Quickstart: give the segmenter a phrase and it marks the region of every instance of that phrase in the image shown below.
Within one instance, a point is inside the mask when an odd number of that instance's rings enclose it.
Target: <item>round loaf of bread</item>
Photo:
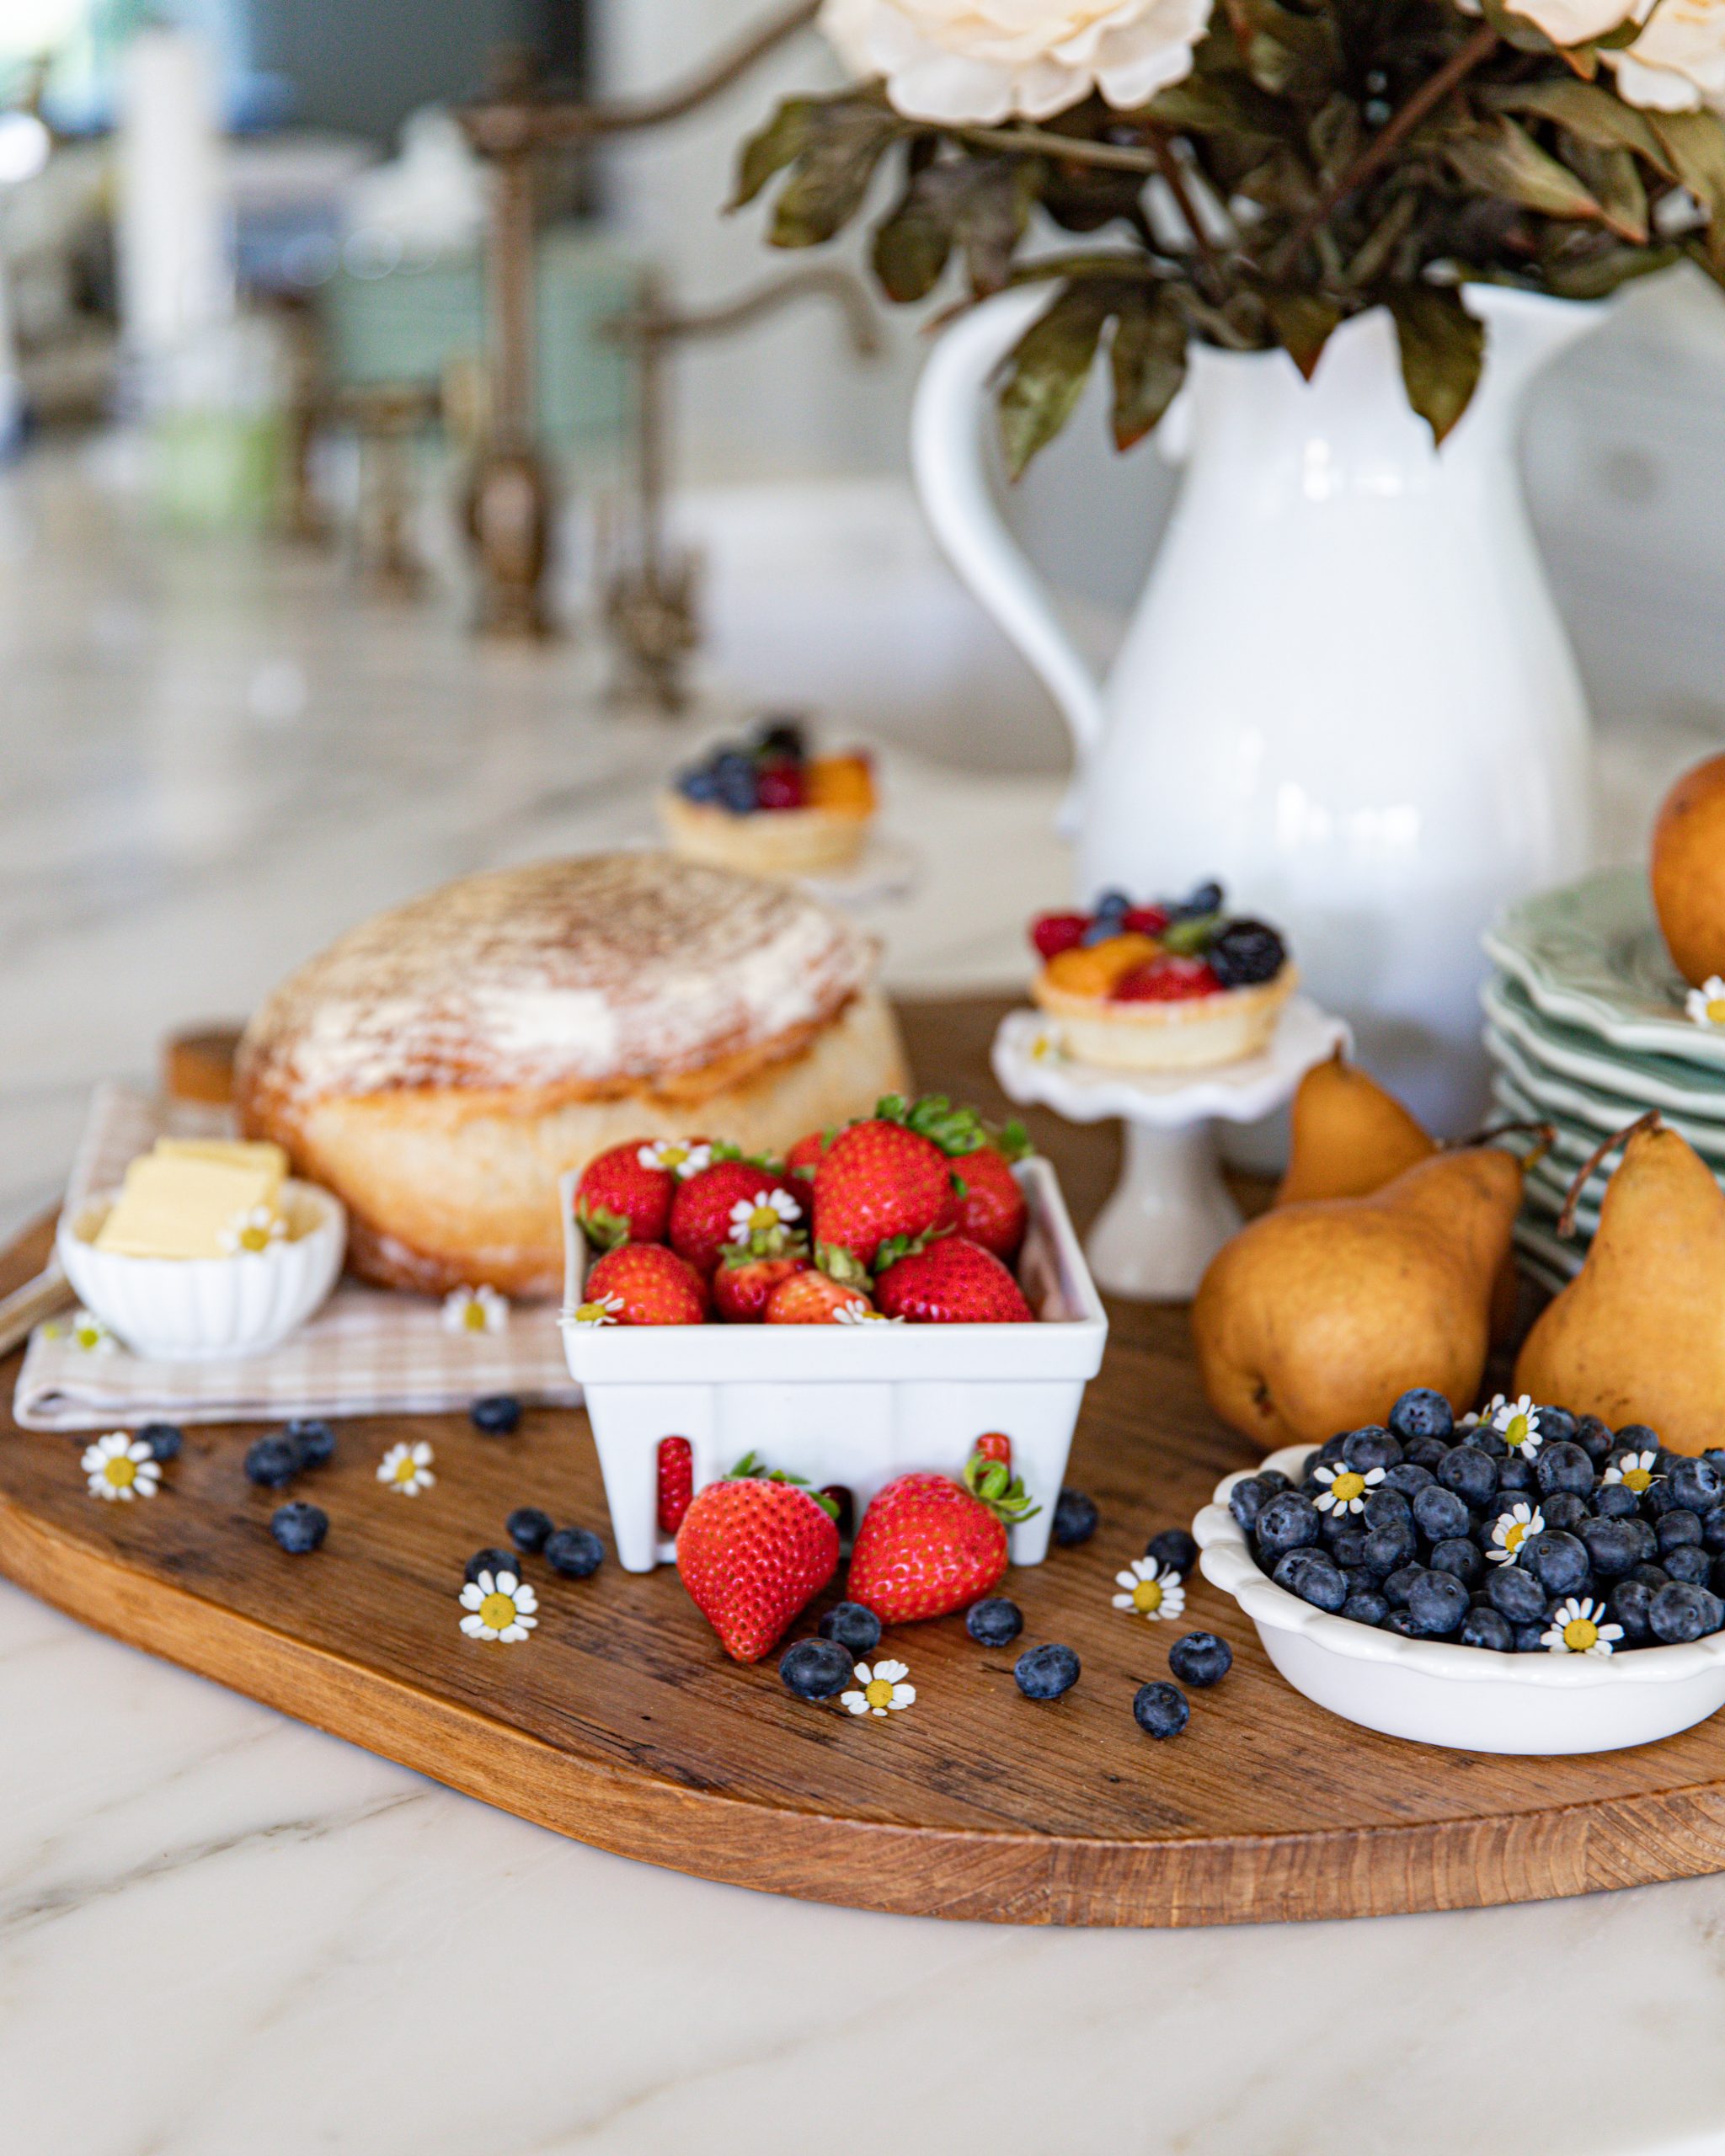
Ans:
[[[264,1004],[241,1039],[235,1097],[243,1130],[284,1145],[299,1176],[333,1189],[350,1209],[350,1266],[379,1284],[433,1293],[483,1283],[515,1296],[549,1297],[562,1286],[558,1177],[633,1135],[725,1138],[749,1152],[782,1150],[808,1131],[868,1112],[879,1095],[905,1084],[902,1052],[891,1013],[874,985],[874,942],[796,888],[651,852],[553,861],[468,877],[363,923],[294,974]]]

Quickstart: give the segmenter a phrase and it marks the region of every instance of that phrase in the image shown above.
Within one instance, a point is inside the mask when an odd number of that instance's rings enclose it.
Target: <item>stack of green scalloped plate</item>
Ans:
[[[1670,963],[1655,919],[1645,875],[1633,868],[1605,870],[1507,910],[1484,941],[1497,969],[1482,993],[1495,1105],[1508,1116],[1549,1121],[1557,1132],[1552,1150],[1531,1171],[1517,1237],[1525,1262],[1550,1285],[1561,1285],[1582,1263],[1614,1158],[1590,1175],[1578,1203],[1575,1237],[1560,1241],[1555,1225],[1573,1178],[1600,1141],[1656,1107],[1725,1179],[1725,1027],[1696,1023],[1685,1012],[1687,986]]]

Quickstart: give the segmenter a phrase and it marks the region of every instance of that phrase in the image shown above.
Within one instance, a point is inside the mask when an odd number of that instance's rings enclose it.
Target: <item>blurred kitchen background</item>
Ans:
[[[906,478],[905,416],[927,322],[867,293],[849,243],[811,257],[767,251],[758,214],[722,215],[737,143],[782,91],[839,79],[824,45],[805,28],[680,117],[628,131],[612,125],[696,80],[774,15],[766,0],[3,0],[0,38],[0,1225],[53,1194],[93,1076],[142,1067],[165,1025],[241,1013],[282,972],[369,909],[481,862],[647,835],[652,786],[702,737],[762,709],[797,711],[883,752],[891,828],[920,862],[916,899],[879,909],[892,981],[908,990],[1011,986],[1023,979],[1025,915],[1069,895],[1051,819],[1067,770],[1065,736],[1045,694],[941,563]],[[1668,777],[1725,733],[1725,311],[1680,275],[1629,292],[1537,389],[1524,451],[1535,515],[1600,723],[1603,851],[1632,858]],[[1141,584],[1175,483],[1153,445],[1115,459],[1097,409],[1081,416],[1012,496],[1011,516],[1100,660]]]

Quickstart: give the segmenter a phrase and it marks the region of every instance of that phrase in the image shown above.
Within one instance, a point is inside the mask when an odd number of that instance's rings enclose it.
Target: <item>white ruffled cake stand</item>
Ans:
[[[1108,1291],[1141,1301],[1184,1300],[1194,1294],[1210,1259],[1242,1225],[1242,1217],[1220,1173],[1212,1127],[1215,1121],[1254,1122],[1289,1101],[1306,1070],[1352,1039],[1347,1025],[1297,994],[1285,1006],[1267,1052],[1244,1062],[1190,1074],[1155,1075],[1111,1070],[1074,1062],[1060,1052],[1051,1022],[1036,1010],[1013,1011],[1002,1020],[992,1049],[992,1069],[1004,1091],[1017,1103],[1045,1105],[1071,1121],[1087,1123],[1119,1117],[1125,1125],[1122,1179],[1090,1231],[1086,1250],[1094,1278]]]

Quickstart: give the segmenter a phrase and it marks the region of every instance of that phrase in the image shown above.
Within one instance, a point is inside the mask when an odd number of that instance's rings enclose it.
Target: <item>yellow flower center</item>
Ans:
[[[1132,1592],[1132,1600],[1135,1611],[1143,1614],[1153,1613],[1161,1608],[1163,1599],[1163,1589],[1159,1583],[1152,1580],[1141,1580]]]
[[[405,1484],[414,1481],[417,1471],[416,1464],[409,1456],[398,1462],[393,1471],[393,1479],[396,1482]]]
[[[577,1321],[592,1324],[602,1322],[609,1314],[603,1301],[590,1300],[583,1303],[576,1310]]]
[[[1510,1449],[1519,1449],[1527,1441],[1531,1433],[1530,1418],[1525,1415],[1519,1414],[1512,1417],[1503,1433],[1506,1445]]]
[[[749,1215],[749,1228],[750,1232],[764,1232],[775,1229],[779,1224],[779,1214],[771,1205],[761,1205],[752,1208]]]
[[[1598,1628],[1590,1620],[1575,1617],[1565,1624],[1562,1635],[1565,1644],[1573,1652],[1585,1652],[1596,1644],[1599,1637]]]
[[[238,1240],[241,1247],[248,1252],[259,1252],[266,1249],[272,1238],[269,1228],[250,1225],[240,1230]]]
[[[893,1695],[894,1687],[890,1682],[876,1677],[864,1689],[864,1697],[871,1708],[879,1709],[889,1706]]]
[[[487,1322],[487,1314],[484,1305],[476,1297],[468,1300],[463,1308],[462,1322],[467,1329],[480,1332],[485,1329]]]
[[[121,1455],[109,1459],[105,1464],[103,1471],[105,1480],[115,1487],[128,1487],[135,1483],[136,1477],[136,1465],[128,1457]]]
[[[1643,1492],[1649,1486],[1653,1477],[1649,1470],[1640,1466],[1626,1470],[1621,1477],[1623,1486],[1637,1493]]]
[[[483,1599],[478,1614],[483,1625],[492,1630],[500,1631],[514,1623],[516,1614],[516,1605],[510,1596],[494,1591]]]
[[[1527,1535],[1528,1527],[1525,1523],[1515,1523],[1508,1529],[1503,1537],[1503,1546],[1512,1553],[1518,1550]]]
[[[673,1144],[662,1144],[659,1149],[659,1161],[664,1168],[673,1170],[682,1165],[688,1159],[688,1148]]]
[[[1350,1502],[1362,1496],[1366,1486],[1364,1476],[1354,1471],[1343,1471],[1334,1477],[1331,1486],[1332,1493],[1337,1501],[1343,1503]]]
[[[1715,998],[1707,1001],[1705,1006],[1705,1014],[1707,1023],[1713,1025],[1725,1026],[1725,1000]]]
[[[85,1324],[74,1328],[73,1337],[76,1344],[80,1349],[89,1350],[97,1346],[102,1337],[99,1328],[94,1326]]]

